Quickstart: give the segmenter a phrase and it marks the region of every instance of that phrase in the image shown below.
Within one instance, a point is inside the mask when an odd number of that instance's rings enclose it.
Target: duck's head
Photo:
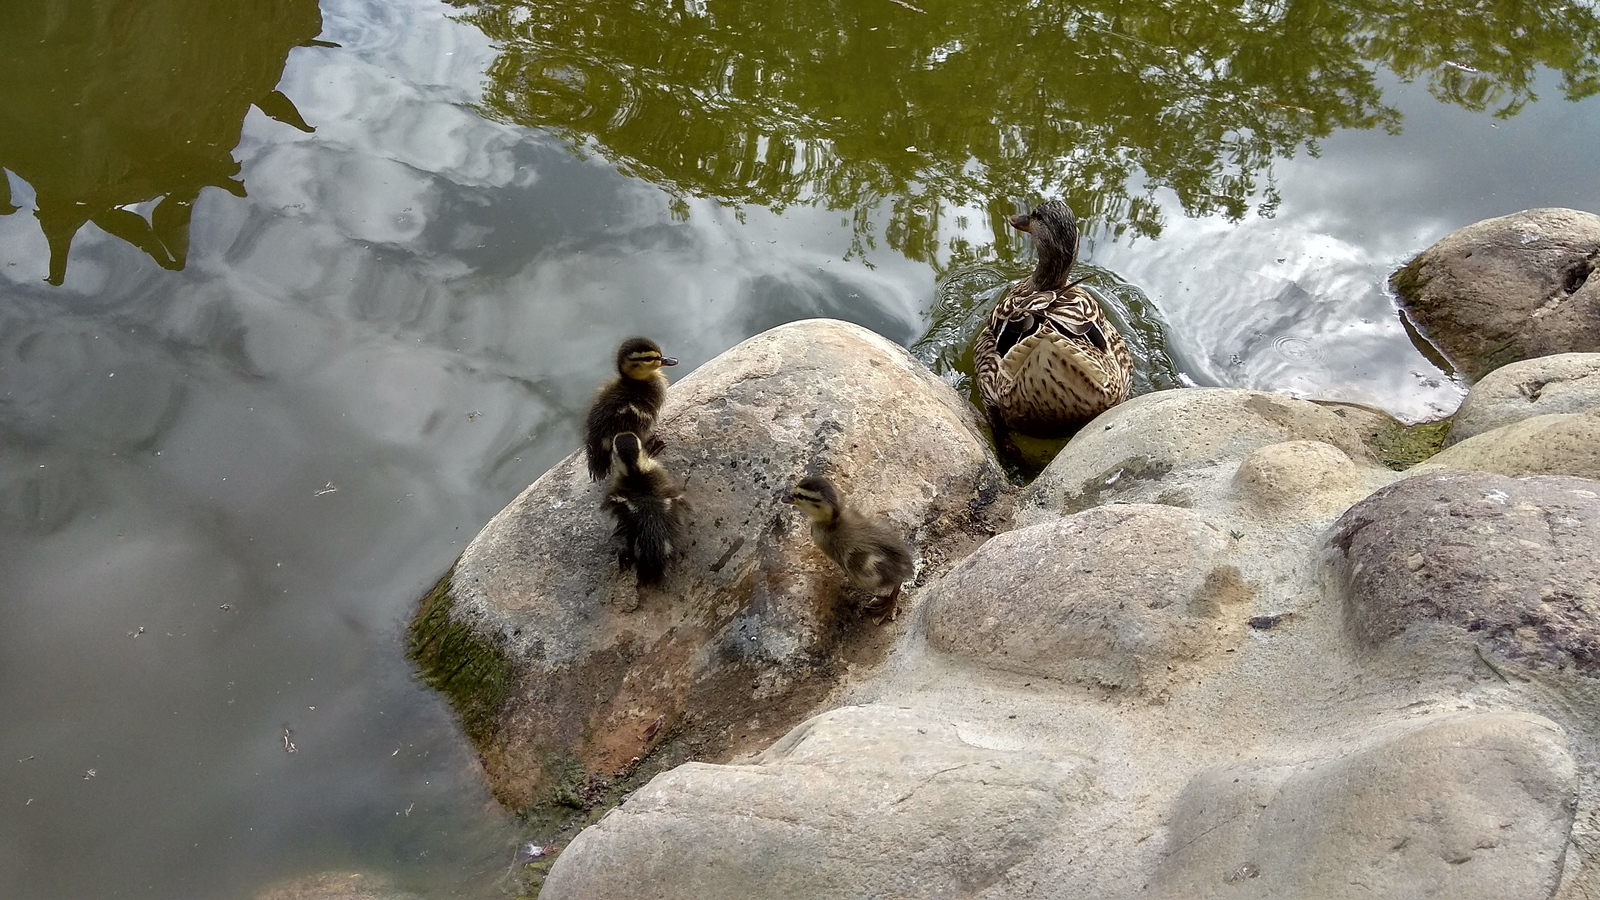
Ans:
[[[794,505],[815,522],[826,525],[832,522],[837,513],[840,503],[837,491],[827,479],[822,477],[807,477],[796,484],[784,498],[783,502]]]
[[[678,359],[664,356],[659,346],[651,340],[639,336],[625,341],[619,347],[617,357],[617,370],[625,377],[640,380],[650,379],[662,366],[674,366],[678,364]]]
[[[1051,289],[1063,284],[1075,261],[1079,243],[1079,234],[1075,216],[1065,202],[1059,199],[1052,199],[1040,204],[1029,214],[1015,216],[1009,221],[1013,228],[1032,235],[1037,248],[1039,259],[1035,280],[1039,289]]]

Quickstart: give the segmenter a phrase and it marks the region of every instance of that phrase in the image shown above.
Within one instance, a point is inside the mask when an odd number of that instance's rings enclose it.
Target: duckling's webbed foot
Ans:
[[[657,435],[651,434],[645,441],[644,446],[647,453],[652,456],[658,455],[666,446],[665,442]]]
[[[867,603],[863,604],[863,610],[869,613],[878,613],[874,618],[875,625],[881,626],[888,622],[895,622],[898,611],[898,598],[900,591],[898,587],[888,595],[872,597]]]

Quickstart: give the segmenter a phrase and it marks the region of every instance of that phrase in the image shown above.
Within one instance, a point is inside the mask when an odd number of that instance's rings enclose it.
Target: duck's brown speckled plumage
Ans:
[[[1001,440],[1007,430],[1043,437],[1068,435],[1093,417],[1128,398],[1133,362],[1126,344],[1088,292],[1067,280],[1076,258],[1079,237],[1073,212],[1059,199],[1040,204],[1030,215],[1014,217],[1011,225],[1034,236],[1039,258],[1035,272],[1011,289],[995,307],[973,345],[978,385],[989,418]]]

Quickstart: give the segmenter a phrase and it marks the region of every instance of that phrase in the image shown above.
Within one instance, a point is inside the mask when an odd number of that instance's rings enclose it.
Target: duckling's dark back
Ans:
[[[884,591],[894,588],[912,576],[914,565],[910,550],[903,536],[885,519],[867,515],[850,508],[843,508],[825,542],[818,540],[825,552],[833,559],[864,588],[875,591]]]
[[[612,467],[610,488],[602,505],[617,521],[613,533],[620,567],[634,567],[639,584],[646,585],[659,583],[671,559],[681,546],[686,506],[680,489],[668,473],[645,454],[635,434],[626,432],[616,437],[617,453]]]

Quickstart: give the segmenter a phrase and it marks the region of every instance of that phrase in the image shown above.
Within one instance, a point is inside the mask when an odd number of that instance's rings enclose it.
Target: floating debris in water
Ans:
[[[524,865],[541,860],[549,853],[552,848],[547,846],[538,845],[530,842],[521,847],[519,855],[519,863]]]

